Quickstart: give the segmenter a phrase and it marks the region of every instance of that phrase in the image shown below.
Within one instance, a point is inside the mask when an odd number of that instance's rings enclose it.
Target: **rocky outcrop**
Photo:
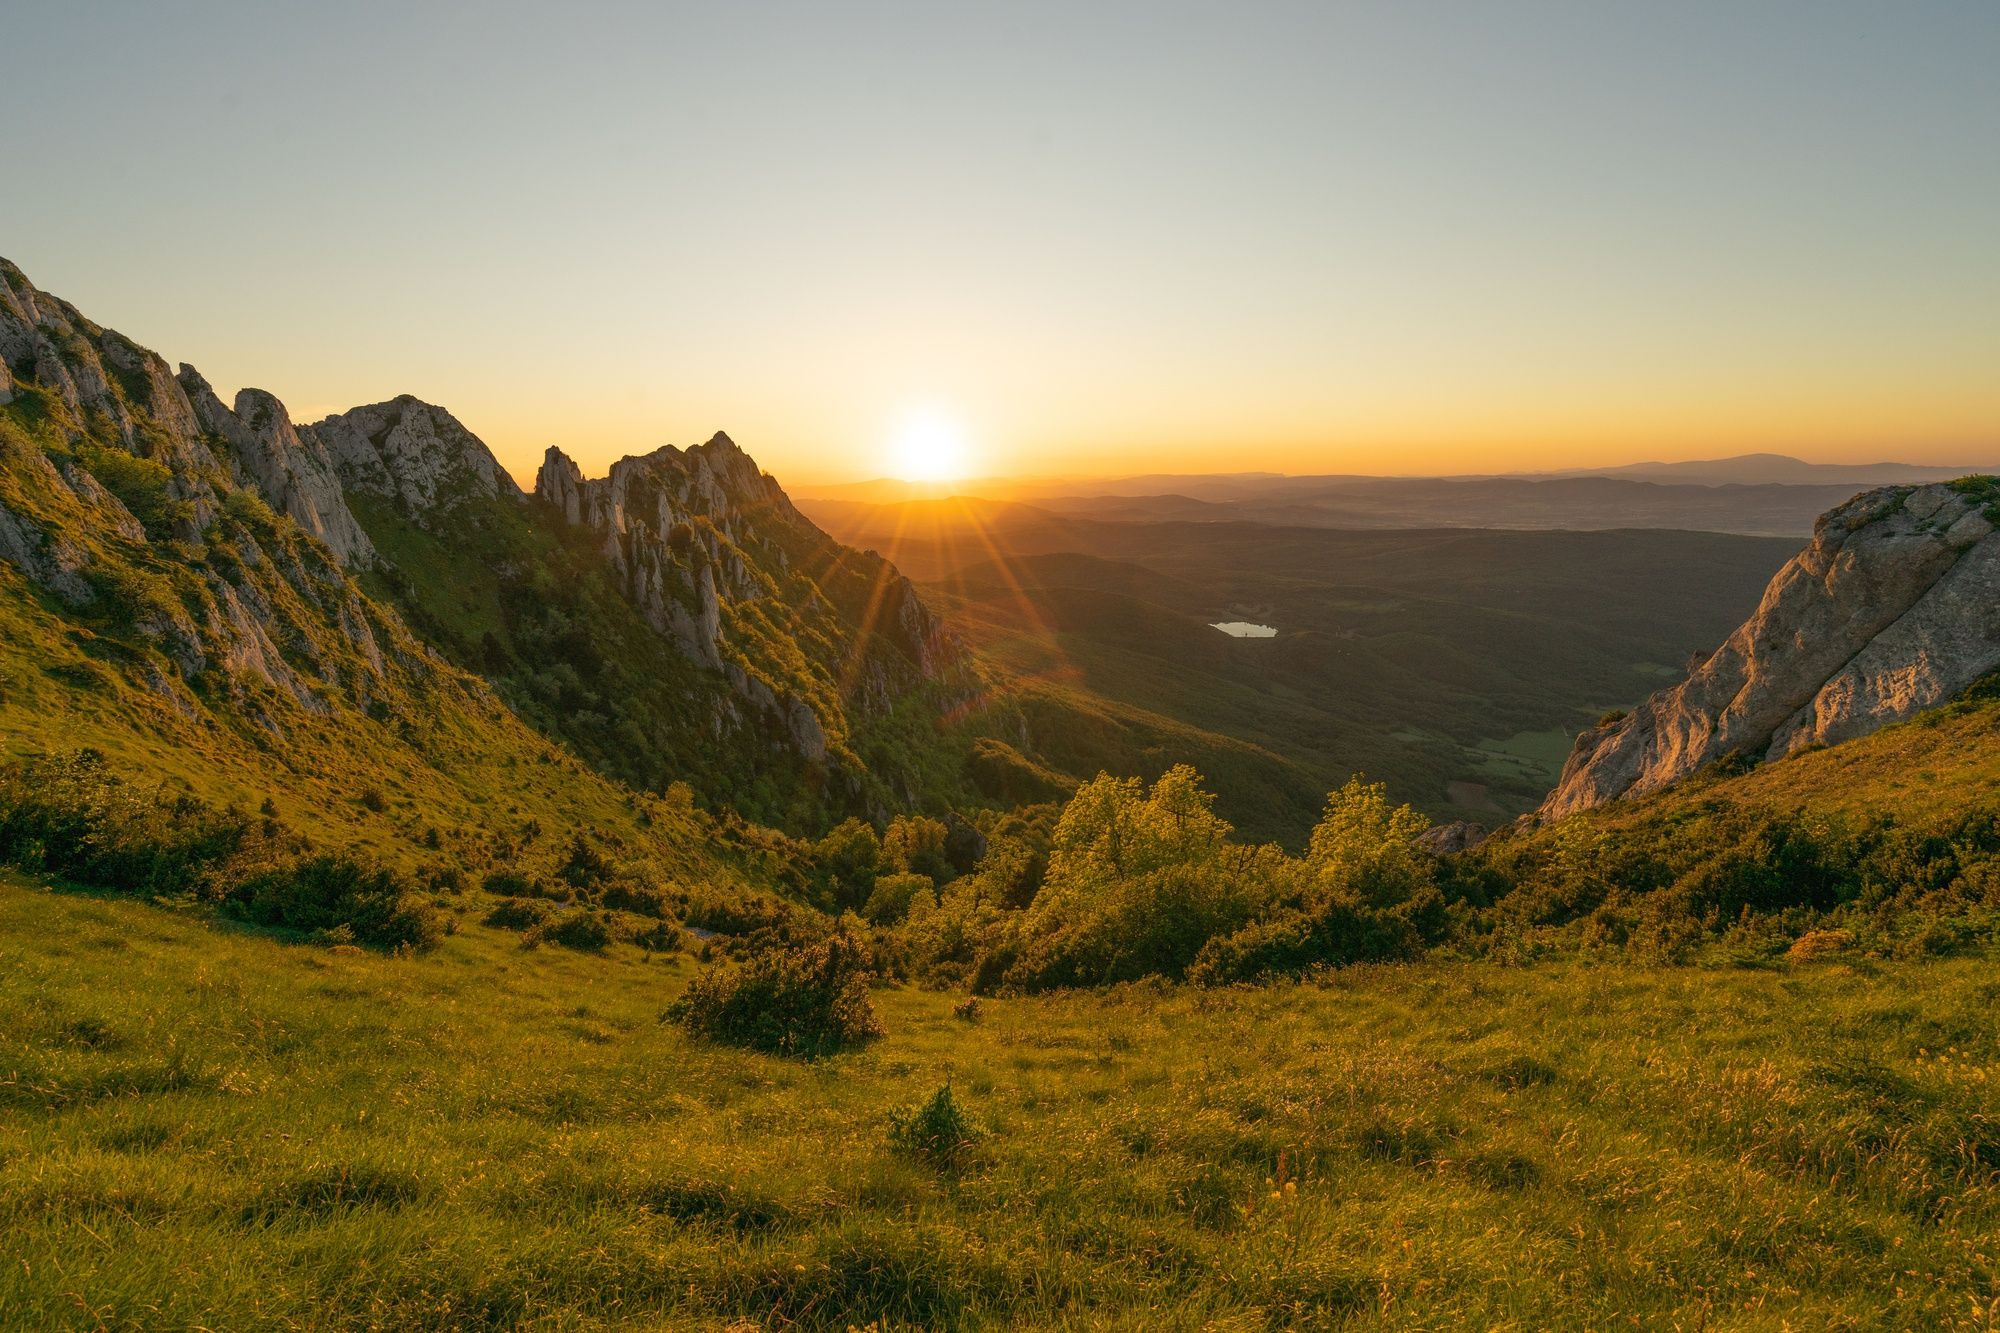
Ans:
[[[1418,834],[1414,841],[1419,850],[1440,858],[1462,854],[1483,844],[1489,836],[1489,830],[1481,824],[1465,821],[1454,821],[1446,824],[1433,826]]]
[[[1728,754],[1764,761],[1859,736],[1949,699],[1974,681],[2000,668],[2000,546],[1994,492],[1974,482],[1872,490],[1821,517],[1811,544],[1773,578],[1756,613],[1682,681],[1609,726],[1581,735],[1539,817],[1550,820],[1621,797],[1655,791]]]
[[[547,450],[534,493],[567,523],[594,530],[629,599],[651,625],[694,662],[722,673],[735,700],[780,729],[793,753],[817,764],[852,730],[848,711],[864,716],[884,713],[911,690],[950,674],[963,660],[963,650],[921,602],[906,578],[878,557],[841,546],[798,512],[780,486],[724,433],[686,450],[671,446],[615,462],[604,478],[592,480],[560,449]]]
[[[297,435],[309,446],[324,452],[345,488],[391,501],[410,517],[427,526],[443,520],[461,501],[480,497],[521,498],[521,490],[483,442],[444,409],[405,394],[387,402],[360,407],[298,429]]]
[[[196,421],[193,407],[163,359],[121,335],[92,322],[68,303],[35,288],[15,265],[0,259],[0,364],[6,367],[9,403],[30,383],[52,396],[61,408],[60,427],[73,442],[87,439],[151,459],[169,468],[171,497],[186,507],[176,535],[194,542],[202,537],[220,505],[215,486],[224,472]]]
[[[777,484],[726,436],[623,460],[593,481],[559,450],[549,450],[532,501],[474,434],[444,409],[407,395],[298,426],[273,394],[246,388],[227,404],[191,365],[170,373],[163,359],[87,319],[0,260],[0,405],[41,442],[11,452],[0,475],[0,557],[63,602],[136,632],[135,667],[179,713],[233,696],[276,733],[291,702],[316,713],[348,703],[368,710],[406,685],[428,689],[441,662],[425,654],[399,616],[360,595],[349,574],[374,564],[408,611],[440,593],[422,550],[480,538],[506,618],[470,646],[418,615],[436,645],[468,667],[504,674],[520,662],[513,624],[538,625],[552,574],[585,592],[557,610],[588,657],[599,613],[619,671],[679,656],[659,683],[672,695],[649,701],[632,730],[656,758],[725,749],[753,771],[782,775],[856,807],[868,784],[858,726],[923,692],[925,706],[948,712],[978,688],[962,649],[886,560],[839,545],[800,514]],[[631,608],[606,606],[592,541]],[[552,528],[568,525],[593,535],[551,548]]]
[[[135,672],[184,718],[201,711],[188,685],[200,678],[204,699],[233,698],[271,731],[281,727],[264,701],[274,693],[311,713],[325,714],[339,697],[362,709],[389,692],[392,677],[405,684],[434,682],[438,667],[394,616],[365,601],[345,571],[372,558],[373,545],[351,512],[332,456],[320,442],[302,437],[275,396],[251,388],[226,407],[192,366],[170,372],[164,360],[30,284],[17,268],[0,260],[0,364],[6,364],[10,399],[40,394],[31,422],[43,445],[9,451],[0,478],[0,557],[68,607],[91,610],[98,634],[129,635]],[[225,502],[245,490],[293,521],[278,525]]]
[[[367,564],[374,555],[373,545],[350,511],[334,460],[321,442],[301,438],[281,401],[265,391],[246,388],[237,394],[233,408],[224,406],[206,381],[191,365],[181,364],[177,379],[201,428],[229,443],[238,480],[255,488],[273,508],[293,518],[305,531],[322,541],[350,568]]]

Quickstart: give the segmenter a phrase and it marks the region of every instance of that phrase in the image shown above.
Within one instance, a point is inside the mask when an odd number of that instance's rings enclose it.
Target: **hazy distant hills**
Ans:
[[[1987,469],[1884,463],[1860,465],[1818,464],[1772,453],[1715,460],[1637,464],[1536,474],[1398,478],[1342,474],[1295,476],[1269,473],[1155,474],[1109,479],[993,479],[946,486],[883,480],[807,490],[816,501],[883,504],[956,495],[1029,504],[1048,512],[1118,521],[1254,522],[1274,525],[1355,529],[1443,527],[1594,530],[1617,528],[1670,528],[1758,535],[1804,536],[1817,518],[1867,487],[1940,481]]]
[[[1985,466],[1931,466],[1889,462],[1866,464],[1832,464],[1812,463],[1781,454],[1757,453],[1716,460],[1639,463],[1617,467],[1561,470],[1545,474],[1552,477],[1597,476],[1718,486],[1726,485],[1813,484],[1868,488],[1887,485],[1918,484],[1949,480],[1969,473],[1992,470]]]
[[[1848,485],[1728,485],[1674,484],[1602,477],[1543,479],[1366,479],[1329,482],[1303,478],[1255,497],[1213,500],[1178,494],[1143,497],[1051,497],[1034,502],[1050,511],[1118,521],[1247,521],[1273,525],[1351,529],[1470,528],[1554,530],[1676,529],[1794,537],[1809,533],[1818,515],[1852,497],[1856,488]]]

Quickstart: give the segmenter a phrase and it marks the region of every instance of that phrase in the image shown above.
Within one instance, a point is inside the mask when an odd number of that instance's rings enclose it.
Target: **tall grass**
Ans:
[[[1853,956],[1739,969],[1447,963],[1353,967],[1312,984],[1247,989],[1126,986],[1104,992],[982,1001],[977,1024],[953,1017],[954,996],[892,989],[873,996],[887,1035],[859,1051],[809,1063],[701,1042],[659,1017],[698,969],[614,942],[603,955],[519,947],[518,933],[477,923],[489,903],[467,894],[459,929],[429,955],[404,957],[284,944],[219,919],[0,881],[0,1325],[41,1329],[866,1327],[990,1329],[1991,1328],[2000,1292],[2000,1106],[1992,956],[1887,962]],[[976,1150],[944,1171],[894,1131],[947,1081],[955,1112],[980,1128]]]

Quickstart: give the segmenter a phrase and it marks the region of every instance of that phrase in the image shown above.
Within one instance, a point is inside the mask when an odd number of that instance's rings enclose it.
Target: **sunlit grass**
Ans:
[[[889,1035],[860,1053],[811,1064],[696,1044],[658,1015],[697,965],[617,947],[606,957],[520,948],[515,935],[477,925],[477,907],[437,954],[409,960],[293,945],[138,903],[48,892],[10,877],[0,892],[0,1323],[23,1328],[725,1328],[733,1322],[983,1328],[1989,1328],[2000,1217],[2000,1064],[1992,960],[1830,963],[1756,971],[1446,965],[1349,970],[1322,986],[1216,992],[1142,989],[1031,1000],[985,1000],[968,1019],[953,996],[896,990],[875,997]],[[896,1147],[890,1125],[947,1081],[978,1136],[948,1171]]]

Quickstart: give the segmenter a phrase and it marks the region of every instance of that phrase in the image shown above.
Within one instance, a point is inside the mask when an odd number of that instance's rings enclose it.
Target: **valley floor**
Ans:
[[[1156,989],[982,1003],[975,1019],[954,1016],[959,997],[897,989],[876,995],[888,1036],[862,1053],[811,1065],[694,1044],[659,1014],[698,965],[617,947],[604,958],[520,945],[469,910],[438,953],[406,959],[291,944],[157,906],[49,890],[11,875],[0,880],[0,1317],[7,1328],[676,1328],[1545,1329],[1988,1329],[2000,1321],[2000,984],[1990,959],[1828,962],[1733,970],[1431,964],[1346,970],[1323,984],[1256,990]],[[892,1148],[887,1118],[946,1082],[987,1132],[962,1168],[943,1172]]]

